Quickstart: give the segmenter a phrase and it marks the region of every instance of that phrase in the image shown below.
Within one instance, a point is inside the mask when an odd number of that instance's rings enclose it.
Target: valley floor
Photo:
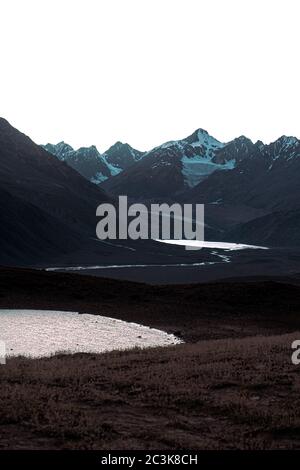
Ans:
[[[0,368],[0,449],[247,449],[300,448],[300,366],[293,365],[291,344],[294,339],[300,339],[300,286],[285,279],[250,279],[245,281],[173,286],[152,286],[77,275],[8,268],[2,268],[0,272],[0,308],[37,308],[69,310],[112,316],[177,333],[185,340],[186,344],[162,348],[116,352],[99,355],[90,354],[62,355],[37,360],[13,358]]]

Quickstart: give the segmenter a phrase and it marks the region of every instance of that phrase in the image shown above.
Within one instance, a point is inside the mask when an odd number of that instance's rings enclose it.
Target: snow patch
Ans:
[[[195,148],[196,147],[205,147],[206,149],[206,157],[210,157],[212,153],[221,148],[224,147],[225,144],[219,141],[201,129],[200,128],[197,132],[197,140],[190,144]]]
[[[95,176],[91,178],[90,181],[95,184],[99,184],[103,182],[108,179],[108,177],[104,175],[100,172],[98,172],[94,175]]]
[[[119,167],[117,167],[110,163],[105,159],[104,158],[105,164],[106,164],[111,175],[111,176],[115,176],[122,172],[122,169]]]
[[[211,174],[217,170],[232,170],[236,164],[235,160],[231,160],[223,164],[219,164],[212,162],[210,158],[204,158],[199,156],[191,157],[184,155],[181,160],[182,164],[182,173],[184,177],[185,182],[190,188],[195,186],[206,178]]]
[[[186,246],[202,248],[207,248],[222,249],[230,251],[240,250],[247,249],[260,249],[267,250],[267,247],[251,245],[242,244],[238,243],[218,242],[205,241],[195,240],[165,240],[157,239],[156,241],[169,244],[173,244],[182,246]]]

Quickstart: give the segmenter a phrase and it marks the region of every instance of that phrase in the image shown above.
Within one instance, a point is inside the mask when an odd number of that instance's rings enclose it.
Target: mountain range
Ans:
[[[243,137],[227,144],[221,143],[201,128],[185,139],[165,143],[144,154],[137,163],[115,177],[108,180],[103,184],[103,188],[114,194],[128,194],[129,197],[147,199],[165,197],[176,197],[182,192],[194,187],[206,179],[215,172],[231,170],[252,150],[253,145],[251,141]]]
[[[102,155],[95,146],[75,150],[63,142],[55,145],[47,144],[44,148],[75,169],[86,178],[99,185],[108,192],[115,195],[124,194],[136,199],[177,198],[193,202],[200,198],[202,202],[216,204],[240,201],[258,208],[270,207],[287,209],[296,204],[299,199],[297,190],[286,193],[286,182],[289,181],[290,188],[298,189],[298,179],[300,160],[300,141],[295,137],[281,137],[273,143],[265,145],[260,141],[254,143],[245,136],[241,136],[227,143],[223,143],[211,136],[204,129],[199,129],[188,137],[181,140],[167,142],[147,152],[139,152],[128,145],[118,142]]]
[[[256,243],[261,242],[284,245],[299,244],[299,239],[294,220],[300,207],[300,141],[295,137],[282,136],[274,142],[267,145],[260,141],[254,143],[243,135],[227,143],[222,143],[203,129],[199,129],[184,139],[167,142],[147,152],[138,152],[126,144],[117,143],[103,155],[98,154],[98,164],[105,162],[113,166],[114,170],[106,171],[107,176],[100,181],[87,171],[89,165],[83,150],[79,149],[76,153],[81,165],[80,173],[101,186],[111,197],[126,194],[132,199],[146,202],[157,201],[175,201],[183,203],[206,203],[207,233],[216,239]],[[60,157],[62,144],[58,144],[54,153],[60,158],[71,164],[69,160],[63,156],[69,153],[65,152]],[[95,151],[95,147],[90,147],[90,152]]]
[[[84,147],[75,150],[68,144],[64,142],[60,142],[57,144],[47,144],[42,147],[60,160],[65,162],[70,166],[81,174],[81,175],[95,184],[99,184],[111,177],[117,175],[124,170],[129,168],[142,158],[143,153],[134,149],[129,145],[118,142],[113,145],[103,154],[98,151],[96,146]]]
[[[93,146],[76,150],[64,142],[56,144],[47,144],[43,147],[51,153],[77,170],[80,174],[94,183],[100,184],[110,192],[117,194],[126,194],[130,197],[141,198],[159,197],[174,194],[188,188],[193,187],[217,170],[224,170],[233,169],[239,161],[252,151],[253,145],[249,139],[241,137],[227,144],[222,143],[210,135],[204,129],[199,129],[185,139],[165,143],[147,152],[140,152],[129,145],[118,142],[102,154]],[[165,187],[165,179],[171,180]]]
[[[0,119],[0,194],[2,203],[0,210],[0,263],[5,264],[40,264],[61,261],[67,254],[81,252],[81,263],[87,262],[86,252],[101,262],[113,255],[115,261],[121,259],[124,249],[132,257],[144,263],[145,252],[153,259],[153,243],[136,243],[133,249],[126,241],[124,246],[100,243],[95,240],[95,208],[102,202],[113,201],[118,195],[126,194],[134,201],[142,201],[147,204],[153,202],[205,203],[205,239],[260,244],[277,247],[299,247],[300,222],[300,143],[297,138],[283,136],[267,146],[260,141],[254,143],[243,135],[227,143],[223,143],[211,136],[204,129],[199,129],[184,139],[167,142],[147,152],[140,152],[129,145],[118,142],[102,154],[93,146],[76,150],[66,143],[39,145],[13,127],[4,119]],[[79,261],[74,254],[73,262]]]

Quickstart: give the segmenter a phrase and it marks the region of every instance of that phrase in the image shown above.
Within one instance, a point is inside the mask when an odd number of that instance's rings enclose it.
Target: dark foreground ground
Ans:
[[[197,344],[150,350],[94,355],[58,356],[49,359],[33,360],[18,358],[10,360],[6,366],[1,366],[0,449],[235,449],[300,448],[300,366],[291,365],[291,341],[300,338],[300,332],[288,335],[230,340],[211,340]]]
[[[278,334],[300,330],[300,294],[299,281],[295,278],[282,277],[274,278],[260,277],[252,278],[203,284],[155,286],[139,283],[64,273],[57,273],[25,269],[0,268],[0,308],[25,308],[74,311],[99,314],[129,321],[137,322],[144,325],[162,329],[180,336],[187,342],[194,342],[205,339],[215,339],[233,337],[242,337],[260,334]]]
[[[68,448],[99,449],[230,449],[300,448],[300,367],[291,363],[291,344],[294,339],[300,339],[300,290],[297,282],[288,278],[264,279],[175,286],[153,286],[68,274],[50,273],[2,268],[0,272],[0,308],[37,308],[69,310],[113,316],[174,332],[182,336],[187,343],[176,347],[110,353],[101,355],[56,356],[38,360],[19,358],[10,359],[5,366],[0,366],[0,449],[61,449]]]

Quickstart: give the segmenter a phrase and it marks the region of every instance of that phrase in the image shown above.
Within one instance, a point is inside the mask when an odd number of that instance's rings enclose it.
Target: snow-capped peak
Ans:
[[[74,151],[73,147],[63,141],[60,142],[56,144],[47,143],[44,147],[47,151],[56,156],[61,160],[65,160],[66,155]]]
[[[184,140],[194,147],[204,146],[206,147],[210,147],[215,149],[220,148],[222,148],[225,144],[221,142],[212,136],[205,130],[201,128],[197,130],[191,135],[185,139]]]
[[[185,152],[186,147],[189,145],[195,149],[197,149],[197,154],[205,158],[211,158],[216,150],[222,148],[225,144],[219,141],[209,134],[206,130],[202,129],[198,129],[192,134],[186,138],[181,140],[175,140],[169,141],[155,148],[146,154],[150,154],[153,150],[162,149],[166,149],[172,147],[180,151]]]
[[[297,138],[293,136],[286,136],[284,135],[278,139],[278,142],[280,142],[283,148],[288,148],[294,146],[295,144],[299,144],[299,142]]]

